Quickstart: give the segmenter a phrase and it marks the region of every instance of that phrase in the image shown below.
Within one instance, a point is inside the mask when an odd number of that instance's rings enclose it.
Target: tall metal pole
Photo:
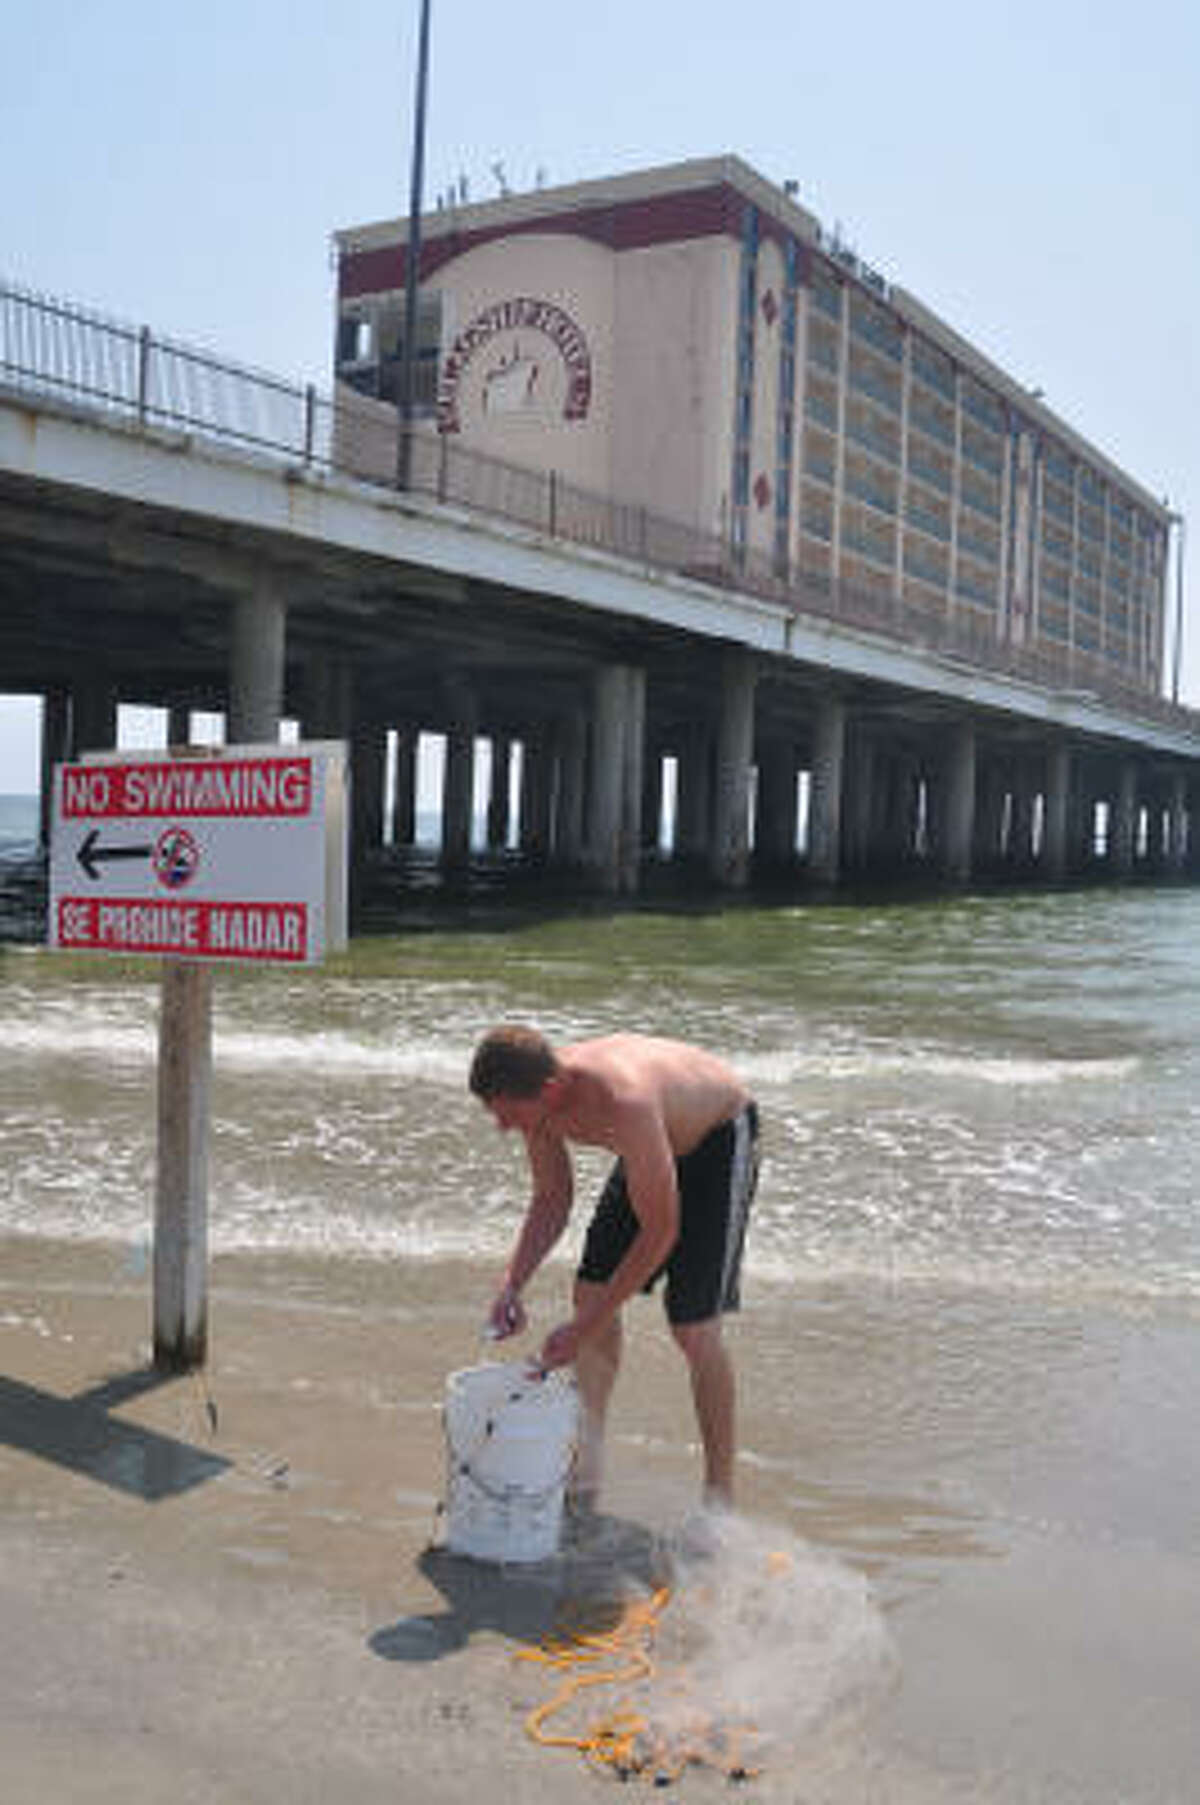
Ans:
[[[411,450],[421,245],[421,217],[425,144],[425,125],[428,67],[430,0],[421,0],[407,248],[404,335],[399,404],[399,435],[397,469],[397,482],[400,490],[410,487]]]

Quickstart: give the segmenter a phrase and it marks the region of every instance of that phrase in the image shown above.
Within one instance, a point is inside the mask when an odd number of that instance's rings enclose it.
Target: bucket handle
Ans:
[[[568,1447],[565,1462],[560,1474],[544,1488],[536,1489],[514,1484],[500,1487],[490,1485],[475,1473],[472,1463],[474,1458],[494,1431],[495,1419],[489,1416],[483,1431],[466,1457],[459,1458],[450,1435],[446,1413],[443,1409],[443,1428],[457,1474],[466,1477],[492,1502],[504,1503],[517,1498],[524,1498],[537,1503],[543,1502],[566,1483],[577,1451],[574,1440]]]
[[[572,1445],[561,1473],[549,1485],[539,1489],[530,1488],[515,1484],[501,1487],[490,1485],[475,1472],[469,1460],[457,1464],[456,1470],[459,1475],[466,1477],[492,1502],[504,1504],[520,1497],[539,1504],[549,1498],[561,1487],[565,1485],[576,1450]]]

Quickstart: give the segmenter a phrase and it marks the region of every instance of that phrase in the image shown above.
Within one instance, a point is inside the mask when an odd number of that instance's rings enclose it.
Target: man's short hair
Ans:
[[[472,1094],[486,1102],[499,1095],[519,1099],[532,1099],[539,1094],[543,1086],[558,1070],[556,1057],[548,1040],[537,1030],[519,1025],[502,1025],[488,1032],[476,1048],[469,1075],[469,1087]]]

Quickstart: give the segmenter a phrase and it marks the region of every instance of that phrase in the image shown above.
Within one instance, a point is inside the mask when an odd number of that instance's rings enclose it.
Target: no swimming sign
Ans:
[[[346,831],[344,747],[323,742],[294,746],[233,747],[196,754],[101,754],[55,768],[50,868],[49,942],[57,948],[160,955],[189,959],[314,963],[346,943]]]

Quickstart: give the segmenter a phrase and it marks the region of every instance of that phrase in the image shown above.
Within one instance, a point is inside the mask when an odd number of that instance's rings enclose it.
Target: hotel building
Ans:
[[[505,464],[553,473],[576,490],[637,506],[718,542],[736,570],[773,573],[797,598],[841,595],[893,613],[923,634],[951,625],[956,646],[1021,648],[1028,669],[1043,658],[1046,680],[1157,694],[1162,686],[1169,512],[1155,498],[918,301],[834,240],[793,196],[730,156],[471,204],[452,198],[423,219],[414,416],[423,430]],[[339,232],[336,375],[344,401],[342,454],[355,461],[352,424],[376,411],[391,437],[359,435],[363,473],[395,457],[394,421],[403,349],[407,222],[396,220]]]

